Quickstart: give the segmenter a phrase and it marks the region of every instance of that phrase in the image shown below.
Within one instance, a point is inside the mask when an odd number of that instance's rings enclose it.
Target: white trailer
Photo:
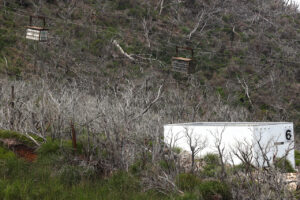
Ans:
[[[201,150],[197,156],[203,156],[209,153],[218,153],[218,143],[221,150],[224,149],[223,158],[228,164],[241,164],[243,160],[247,159],[254,165],[262,167],[272,163],[275,158],[279,158],[286,157],[295,169],[294,148],[294,136],[293,123],[289,122],[196,122],[194,123],[169,124],[164,126],[164,141],[170,148],[177,147],[187,151],[191,152],[191,148],[200,148]]]

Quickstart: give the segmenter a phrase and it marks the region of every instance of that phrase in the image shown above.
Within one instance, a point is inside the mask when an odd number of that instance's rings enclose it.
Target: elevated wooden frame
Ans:
[[[33,40],[41,42],[44,42],[48,40],[48,30],[50,29],[45,28],[46,24],[46,18],[42,16],[35,16],[31,15],[30,18],[29,26],[26,27],[26,39]],[[33,23],[33,18],[35,18],[39,19],[43,21],[43,25],[42,27],[38,26],[34,26]]]
[[[176,57],[172,57],[172,70],[175,71],[179,72],[184,73],[190,74],[195,72],[195,68],[193,62],[194,51],[192,48],[188,47],[182,47],[176,46]],[[180,57],[179,55],[179,51],[180,49],[185,50],[187,50],[191,52],[191,58]]]

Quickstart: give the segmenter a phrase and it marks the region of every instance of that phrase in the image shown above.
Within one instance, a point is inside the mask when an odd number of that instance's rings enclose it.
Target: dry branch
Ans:
[[[199,17],[198,21],[195,26],[194,28],[190,33],[188,37],[189,39],[190,40],[192,36],[197,30],[199,27],[205,13],[206,12],[202,12],[201,16]],[[206,25],[206,23],[205,23],[201,30],[202,31]]]
[[[133,61],[135,60],[132,56],[126,53],[123,49],[118,43],[116,40],[113,40],[113,44],[118,48],[121,53],[122,54],[129,59]]]

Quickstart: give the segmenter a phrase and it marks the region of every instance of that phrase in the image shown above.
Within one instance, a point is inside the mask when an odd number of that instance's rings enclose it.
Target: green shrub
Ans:
[[[217,87],[216,89],[218,94],[223,98],[225,97],[225,93],[223,88],[221,87]]]
[[[175,166],[176,166],[174,161],[170,160],[170,161],[165,160],[161,160],[159,163],[160,167],[166,170],[170,170],[175,168]]]
[[[189,28],[185,26],[181,26],[180,28],[181,28],[182,33],[187,34],[191,33],[190,32],[190,29]]]
[[[290,162],[290,161],[284,158],[279,158],[275,160],[274,163],[276,168],[278,168],[281,172],[286,173],[291,173],[295,172],[295,171]]]
[[[141,159],[138,160],[133,164],[130,166],[130,172],[135,175],[141,172],[142,168],[142,164],[143,164]]]
[[[242,171],[244,172],[248,170],[248,171],[252,171],[256,169],[252,166],[244,164],[238,164],[240,165],[236,165],[228,169],[229,172],[235,172]]]
[[[182,149],[179,147],[174,147],[173,146],[172,151],[178,154],[182,152]]]
[[[42,155],[45,155],[54,154],[58,153],[60,146],[59,147],[59,142],[57,141],[47,141],[46,143],[42,144],[40,148],[38,149],[38,153]]]
[[[3,163],[0,164],[2,165],[0,168],[0,175],[3,176],[3,175],[6,177],[15,177],[22,176],[27,174],[27,171],[29,167],[29,163],[22,159],[12,158],[13,159],[8,159]]]
[[[215,177],[216,175],[220,170],[220,160],[218,155],[216,154],[207,154],[203,159],[205,163],[205,167],[204,165],[203,170],[201,173],[203,175],[207,177]]]
[[[140,185],[137,179],[129,174],[125,172],[119,171],[120,172],[116,172],[112,177],[110,177],[107,183],[108,187],[113,189],[117,189],[121,192],[132,191],[140,189]]]
[[[21,200],[23,199],[21,193],[21,184],[20,186],[19,182],[15,182],[12,184],[8,184],[4,190],[4,199],[7,200]]]
[[[132,7],[134,8],[130,8],[128,12],[128,16],[130,16],[138,18],[144,17],[143,16],[145,12],[143,8],[139,7]]]
[[[300,166],[300,152],[297,150],[295,150],[295,158],[296,166]]]
[[[58,153],[63,152],[67,154],[70,154],[74,152],[72,141],[73,140],[65,140],[61,141],[57,140],[53,140],[49,139],[46,143],[43,144],[39,147],[38,152],[40,155],[40,157],[48,155],[47,156],[54,154],[61,155]],[[81,142],[77,142],[77,146],[76,153],[81,154],[83,153],[83,145]]]
[[[215,195],[220,195],[222,196],[222,200],[231,200],[232,198],[231,190],[227,184],[219,181],[205,181],[200,184],[198,188],[204,200],[212,200]]]
[[[48,167],[52,168],[57,166],[58,167],[64,164],[67,160],[64,156],[58,153],[56,154],[52,153],[54,154],[39,154],[35,163],[34,162],[35,167],[45,167],[50,166]],[[69,156],[70,155],[66,155],[68,159]]]
[[[181,190],[188,191],[193,191],[195,187],[201,183],[200,179],[194,174],[184,173],[183,174],[179,174],[176,180],[176,184]]]
[[[207,154],[207,155],[203,157],[203,159],[207,165],[211,165],[218,166],[220,165],[220,160],[218,155],[216,154],[209,154],[211,153]]]
[[[78,169],[78,168],[71,166],[65,166],[62,170],[61,174],[60,175],[60,182],[66,185],[70,186],[78,184],[81,180],[81,175],[79,170]]]
[[[228,14],[229,15],[223,15],[222,20],[227,23],[229,23],[232,19],[232,15]]]
[[[104,47],[110,44],[111,39],[117,36],[119,31],[118,30],[117,28],[113,27],[108,27],[105,31],[98,35],[97,36],[91,43],[90,48],[89,46],[89,51],[93,54],[97,56],[101,55],[103,52]]]
[[[119,10],[123,10],[134,7],[138,6],[136,5],[132,5],[134,4],[130,1],[132,0],[119,0],[117,1],[117,5],[116,9]]]
[[[0,145],[0,161],[1,159],[5,160],[10,159],[14,159],[16,158],[15,154],[11,151],[7,150],[4,148],[3,149]]]
[[[64,140],[62,143],[62,147],[65,152],[72,153],[74,150],[72,140]],[[82,154],[84,150],[83,149],[83,144],[77,140],[76,149],[76,153],[81,154]]]
[[[12,32],[5,29],[0,28],[0,52],[6,48],[7,47],[14,45],[17,39]]]
[[[5,194],[4,191],[7,185],[7,182],[5,180],[1,180],[0,178],[0,197],[3,198]]]

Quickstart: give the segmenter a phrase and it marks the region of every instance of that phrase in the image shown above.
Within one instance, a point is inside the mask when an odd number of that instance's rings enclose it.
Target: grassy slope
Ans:
[[[212,194],[222,194],[225,200],[231,199],[230,187],[217,181],[201,181],[193,175],[183,174],[178,177],[178,187],[186,192],[184,195],[172,194],[174,193],[163,194],[156,191],[144,191],[141,180],[141,176],[133,171],[127,172],[114,172],[111,176],[104,177],[96,172],[93,167],[82,166],[76,161],[80,156],[79,150],[75,155],[68,141],[49,141],[37,149],[38,158],[33,162],[27,162],[21,158],[17,158],[13,152],[5,148],[0,146],[0,199],[7,200],[38,200],[43,199],[47,200],[58,199],[69,199],[82,200],[86,199],[133,200],[140,200],[171,199],[175,200],[192,199],[202,199],[202,196],[208,200]],[[24,141],[18,133],[11,132],[12,138],[18,138],[18,141]],[[9,138],[7,130],[1,137]]]
[[[0,199],[10,200],[41,199],[129,199],[169,199],[169,198],[154,192],[143,192],[139,182],[139,178],[127,173],[119,172],[108,178],[101,177],[91,168],[81,167],[71,162],[75,157],[68,142],[63,142],[60,148],[60,142],[56,141],[49,141],[41,146],[37,151],[38,159],[33,162],[27,162],[21,158],[17,158],[13,152],[5,148],[0,146]],[[19,141],[25,142],[25,144],[31,145],[26,138],[15,132],[1,131],[0,138],[15,138]]]
[[[113,176],[108,179],[101,179],[92,174],[87,174],[90,172],[82,172],[80,167],[66,166],[68,165],[61,166],[57,163],[62,159],[56,155],[47,155],[32,164],[13,158],[8,159],[1,165],[0,195],[1,199],[9,200],[26,199],[163,199],[164,197],[158,194],[149,192],[147,193],[142,192],[137,178],[124,173],[120,173]],[[93,176],[93,180],[89,180],[89,176]]]
[[[4,148],[0,147],[0,199],[7,200],[38,200],[43,199],[47,200],[58,199],[70,199],[81,200],[87,199],[131,200],[152,200],[159,199],[182,200],[186,199],[190,200],[197,199],[212,200],[212,195],[221,194],[224,200],[228,200],[232,199],[232,195],[230,191],[230,185],[217,181],[213,178],[216,171],[220,170],[218,164],[208,164],[201,173],[196,176],[193,174],[181,174],[177,177],[176,182],[177,186],[184,192],[184,196],[172,193],[162,194],[156,191],[150,191],[144,192],[140,175],[130,172],[116,172],[108,177],[103,177],[98,174],[91,168],[76,165],[74,162],[74,155],[70,154],[66,154],[65,147],[60,148],[53,142],[48,142],[42,146],[38,153],[38,159],[32,163],[16,158],[13,153]],[[198,177],[205,176],[211,177],[207,180],[203,180]],[[229,170],[241,170],[239,165]]]

